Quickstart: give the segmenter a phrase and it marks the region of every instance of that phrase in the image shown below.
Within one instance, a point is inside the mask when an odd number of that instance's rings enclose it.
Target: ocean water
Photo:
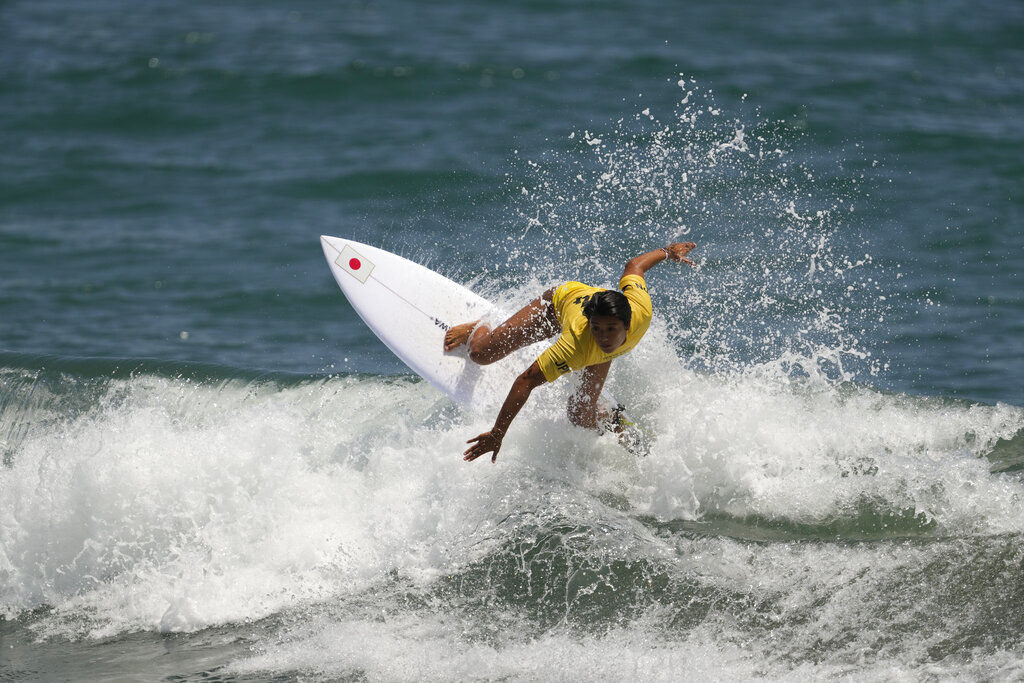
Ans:
[[[0,681],[222,681],[1017,680],[1024,671],[1024,5],[1006,0],[854,3],[468,2],[221,3],[11,1],[0,10],[0,418]],[[674,240],[695,240],[697,268],[661,264],[648,275],[657,318],[647,339],[612,369],[609,384],[650,436],[650,454],[636,459],[609,437],[566,427],[567,383],[538,390],[509,433],[497,465],[460,460],[465,440],[490,426],[495,406],[458,407],[407,370],[360,321],[330,278],[318,235],[348,236],[415,259],[511,308],[561,280],[613,283],[629,256]]]

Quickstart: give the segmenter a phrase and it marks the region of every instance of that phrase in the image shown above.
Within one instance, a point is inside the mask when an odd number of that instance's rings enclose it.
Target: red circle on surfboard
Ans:
[[[349,262],[349,267],[353,270],[359,270],[361,267],[361,261],[357,258],[351,258]]]

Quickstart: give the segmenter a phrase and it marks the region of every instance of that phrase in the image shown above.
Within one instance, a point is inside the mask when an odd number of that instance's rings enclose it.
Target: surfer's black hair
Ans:
[[[604,290],[591,296],[584,305],[582,311],[588,321],[594,316],[611,316],[620,320],[628,330],[631,320],[631,310],[628,299],[621,292],[613,290]]]

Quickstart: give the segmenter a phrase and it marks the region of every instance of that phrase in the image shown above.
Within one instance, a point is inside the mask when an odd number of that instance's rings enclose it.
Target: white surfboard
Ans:
[[[442,351],[445,331],[455,324],[482,319],[493,324],[499,323],[506,317],[489,302],[466,288],[423,266],[390,252],[352,240],[321,235],[321,244],[334,278],[359,316],[384,344],[413,371],[460,404],[475,406],[501,404],[513,381],[539,353],[530,354],[524,350],[500,362],[487,366],[480,366],[470,361],[464,347],[449,353]]]

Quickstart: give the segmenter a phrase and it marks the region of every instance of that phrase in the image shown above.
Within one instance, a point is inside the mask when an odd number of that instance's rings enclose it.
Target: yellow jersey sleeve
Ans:
[[[653,307],[644,278],[639,275],[626,275],[619,280],[619,289],[629,301],[632,313],[632,318],[630,327],[632,335],[635,331],[639,331],[641,336],[648,329],[653,313]]]
[[[566,338],[566,334],[564,331],[557,341],[540,355],[536,361],[547,382],[552,382],[572,370],[569,364],[570,359],[576,354],[571,341]]]

